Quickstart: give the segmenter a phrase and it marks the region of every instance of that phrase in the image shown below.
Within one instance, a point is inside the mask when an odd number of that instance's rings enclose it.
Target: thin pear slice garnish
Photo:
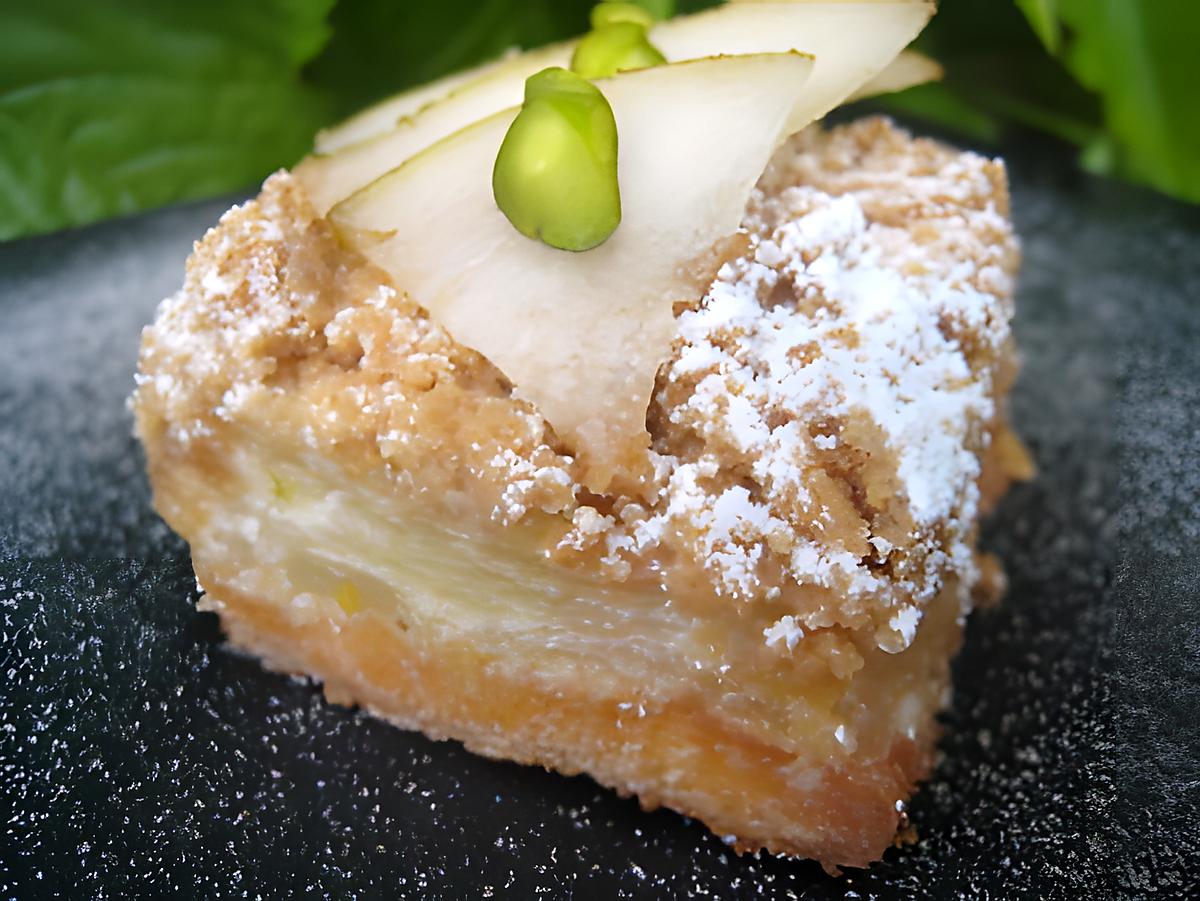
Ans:
[[[815,56],[817,63],[792,128],[824,115],[885,69],[919,32],[935,8],[924,0],[861,0],[855,2],[808,2],[804,0],[741,0],[700,13],[657,23],[649,32],[649,40],[671,62],[729,54],[775,53],[795,50]],[[320,213],[437,141],[478,120],[521,102],[526,78],[546,67],[569,67],[574,41],[511,57],[489,67],[477,77],[457,84],[450,93],[387,130],[339,147],[336,153],[308,157],[295,170]]]
[[[847,98],[847,102],[900,91],[926,83],[940,80],[943,76],[943,69],[941,65],[929,57],[917,51],[905,50],[890,63],[887,67]]]
[[[923,28],[935,10],[934,3],[915,0],[877,0],[873,2],[828,2],[736,0],[719,7],[670,21],[650,32],[656,45],[670,61],[718,52],[708,45],[719,34],[720,52],[734,55],[795,49],[815,56],[814,70],[806,85],[803,100],[796,110],[791,132],[829,112],[886,68]]]
[[[498,58],[414,87],[379,101],[331,127],[318,131],[314,141],[314,151],[319,154],[329,154],[392,130],[404,120],[431,105],[444,99],[461,87],[492,75],[512,64],[513,60],[525,54],[518,51],[508,53]]]
[[[622,224],[605,243],[584,253],[564,253],[521,235],[497,208],[492,193],[492,164],[517,110],[508,109],[442,140],[334,208],[330,217],[342,236],[383,269],[459,341],[483,353],[514,383],[518,395],[532,402],[587,466],[587,485],[602,491],[616,468],[649,443],[644,420],[658,365],[667,357],[675,332],[673,303],[696,298],[715,274],[712,247],[738,229],[750,191],[785,133],[813,66],[810,57],[789,53],[715,58],[622,73],[599,83],[615,115],[620,140],[619,171],[623,211]]]
[[[432,103],[384,131],[339,147],[330,154],[309,156],[294,168],[294,174],[302,181],[317,211],[323,214],[338,202],[441,139],[476,121],[521,102],[526,78],[545,67],[569,64],[571,49],[566,44],[555,44],[504,59],[490,66],[478,77],[460,83],[438,102]]]
[[[393,129],[401,121],[433,103],[438,102],[469,83],[498,74],[526,54],[513,52],[503,57],[408,90],[380,101],[340,123],[317,134],[314,152],[325,155]],[[545,48],[551,52],[538,67],[527,66],[521,81],[540,67],[566,64],[578,43],[577,39]],[[940,77],[940,69],[921,64],[919,70],[912,60],[898,61],[900,70],[909,73],[910,80],[901,86],[907,87]],[[832,5],[865,5],[796,0],[731,0],[730,6],[743,5],[750,2],[765,4],[789,3],[811,7],[814,13],[824,13],[818,8]],[[685,22],[692,17],[677,17],[657,24],[650,34],[652,40],[662,33],[670,34],[677,26],[674,22]],[[924,0],[884,0],[866,5],[902,5],[927,7],[926,19],[935,5]],[[900,90],[895,85],[899,79],[889,76],[883,79],[880,90],[867,93],[867,86],[863,86],[861,96]],[[763,46],[746,52],[766,52],[793,49],[816,54],[817,48],[801,46],[797,47]],[[711,55],[716,51],[708,50],[698,55]],[[677,57],[669,61],[678,61],[684,57]]]
[[[404,119],[415,114],[431,104],[443,99],[459,87],[481,77],[504,63],[507,58],[502,58],[446,76],[387,98],[364,109],[332,127],[319,131],[314,140],[314,151],[320,154],[329,154],[392,129]]]

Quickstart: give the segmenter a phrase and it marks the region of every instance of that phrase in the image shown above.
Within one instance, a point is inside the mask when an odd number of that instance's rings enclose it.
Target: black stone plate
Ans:
[[[127,409],[139,329],[178,282],[191,244],[228,204],[192,205],[71,233],[0,245],[0,896],[587,898],[1200,897],[1200,214],[1147,192],[1078,175],[1066,154],[1045,146],[1010,145],[1015,214],[1026,252],[1017,328],[1026,363],[1014,397],[1016,419],[1042,470],[1036,481],[1015,489],[988,527],[987,541],[1007,562],[1012,588],[1003,606],[974,615],[959,663],[940,767],[911,807],[920,840],[869,869],[833,879],[809,862],[737,857],[698,825],[665,810],[649,814],[591,782],[474,757],[455,743],[435,743],[323,702],[316,687],[275,675],[224,648],[214,619],[197,613],[186,546],[153,514]]]

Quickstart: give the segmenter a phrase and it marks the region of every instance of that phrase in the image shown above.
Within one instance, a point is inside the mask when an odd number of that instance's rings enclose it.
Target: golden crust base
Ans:
[[[883,760],[814,766],[732,729],[707,713],[704,697],[669,702],[640,716],[624,713],[616,703],[602,704],[517,676],[513,670],[477,647],[425,646],[403,629],[374,615],[360,614],[339,625],[326,618],[299,625],[273,605],[240,593],[199,573],[210,592],[201,607],[217,612],[230,641],[259,655],[270,669],[318,677],[330,702],[360,705],[403,728],[416,729],[435,739],[457,738],[471,751],[495,758],[540,765],[568,775],[586,773],[625,796],[636,795],[645,810],[665,806],[701,821],[740,852],[766,851],[817,860],[828,868],[866,866],[892,843],[902,818],[895,799],[908,797],[933,766],[933,736],[897,737]],[[946,597],[938,625],[927,623],[909,655],[947,660],[957,647],[959,631],[952,610],[958,603]]]

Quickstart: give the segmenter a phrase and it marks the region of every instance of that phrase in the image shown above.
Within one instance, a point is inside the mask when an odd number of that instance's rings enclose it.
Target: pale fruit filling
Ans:
[[[822,765],[856,757],[867,760],[886,758],[895,742],[927,736],[947,683],[946,663],[959,635],[957,593],[950,588],[930,605],[930,622],[904,656],[890,655],[849,630],[833,628],[808,636],[806,655],[783,655],[762,640],[772,612],[714,603],[711,593],[696,592],[690,605],[665,603],[661,586],[650,580],[620,583],[564,568],[546,558],[544,531],[536,520],[513,527],[456,524],[437,501],[401,498],[384,479],[352,479],[332,461],[294,448],[264,446],[252,435],[233,429],[222,446],[171,464],[176,473],[156,494],[164,516],[190,540],[198,576],[218,607],[227,593],[265,600],[296,626],[371,618],[428,648],[478,648],[521,679],[539,684],[545,692],[582,693],[635,717],[676,702],[700,705],[732,732]]]

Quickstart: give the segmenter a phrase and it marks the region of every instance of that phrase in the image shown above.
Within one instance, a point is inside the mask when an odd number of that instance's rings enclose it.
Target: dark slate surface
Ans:
[[[941,767],[912,807],[921,840],[869,870],[833,880],[810,863],[736,857],[698,826],[668,812],[646,814],[589,781],[484,760],[324,704],[316,688],[270,674],[223,648],[213,619],[196,613],[186,547],[153,514],[126,408],[139,327],[178,282],[189,245],[226,205],[216,201],[63,235],[0,246],[0,897],[256,896],[601,898],[1200,897],[1200,571],[1200,213],[1142,191],[1084,178],[1051,149],[1013,146],[1015,214],[1027,251],[1017,328],[1027,363],[1015,395],[1016,417],[1042,469],[1039,479],[1014,491],[988,528],[988,542],[1006,558],[1013,587],[1002,607],[975,615],[961,656]]]

